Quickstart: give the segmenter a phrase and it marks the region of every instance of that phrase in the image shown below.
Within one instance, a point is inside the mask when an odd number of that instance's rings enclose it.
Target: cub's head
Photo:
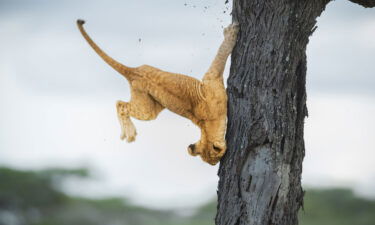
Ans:
[[[220,120],[204,121],[201,126],[201,139],[197,142],[188,146],[188,151],[190,155],[195,156],[199,155],[202,159],[204,161],[212,165],[214,165],[218,163],[223,155],[225,154],[226,150],[226,145],[224,136],[225,134],[226,122],[226,118]]]

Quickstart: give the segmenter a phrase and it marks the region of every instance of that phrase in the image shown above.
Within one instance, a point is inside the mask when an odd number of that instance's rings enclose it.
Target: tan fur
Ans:
[[[161,70],[147,65],[134,68],[127,67],[114,60],[101,50],[92,40],[85,31],[83,27],[84,21],[78,19],[77,24],[82,34],[93,49],[112,67],[121,74],[129,81],[131,89],[131,100],[128,102],[118,101],[116,105],[118,116],[122,131],[121,135],[121,139],[125,139],[129,142],[134,141],[136,136],[136,130],[130,118],[131,117],[141,120],[153,120],[165,108],[177,114],[189,119],[201,129],[201,137],[199,141],[189,146],[187,151],[194,156],[199,155],[204,161],[212,165],[216,164],[224,154],[226,150],[225,136],[227,111],[227,98],[223,80],[223,73],[226,61],[232,50],[235,44],[239,25],[233,24],[224,29],[224,40],[220,47],[218,52],[209,69],[201,81],[191,77],[179,74],[167,72]]]

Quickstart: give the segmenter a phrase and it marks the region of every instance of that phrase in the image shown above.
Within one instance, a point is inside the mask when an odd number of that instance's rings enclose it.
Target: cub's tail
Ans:
[[[78,19],[77,22],[78,27],[81,33],[86,40],[89,44],[102,59],[106,62],[113,68],[129,80],[131,80],[134,75],[133,70],[133,68],[128,67],[120,63],[109,56],[100,48],[95,43],[86,32],[82,24],[86,24],[84,20]]]

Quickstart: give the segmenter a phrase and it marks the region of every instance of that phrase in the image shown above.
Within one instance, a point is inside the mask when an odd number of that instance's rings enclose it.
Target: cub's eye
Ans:
[[[213,149],[217,152],[221,152],[221,148],[217,147],[218,146],[213,145]]]

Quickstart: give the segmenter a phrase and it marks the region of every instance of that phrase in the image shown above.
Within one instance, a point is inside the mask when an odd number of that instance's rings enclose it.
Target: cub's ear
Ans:
[[[196,148],[195,144],[190,144],[188,147],[188,153],[193,156],[197,156],[199,153],[196,152]]]

